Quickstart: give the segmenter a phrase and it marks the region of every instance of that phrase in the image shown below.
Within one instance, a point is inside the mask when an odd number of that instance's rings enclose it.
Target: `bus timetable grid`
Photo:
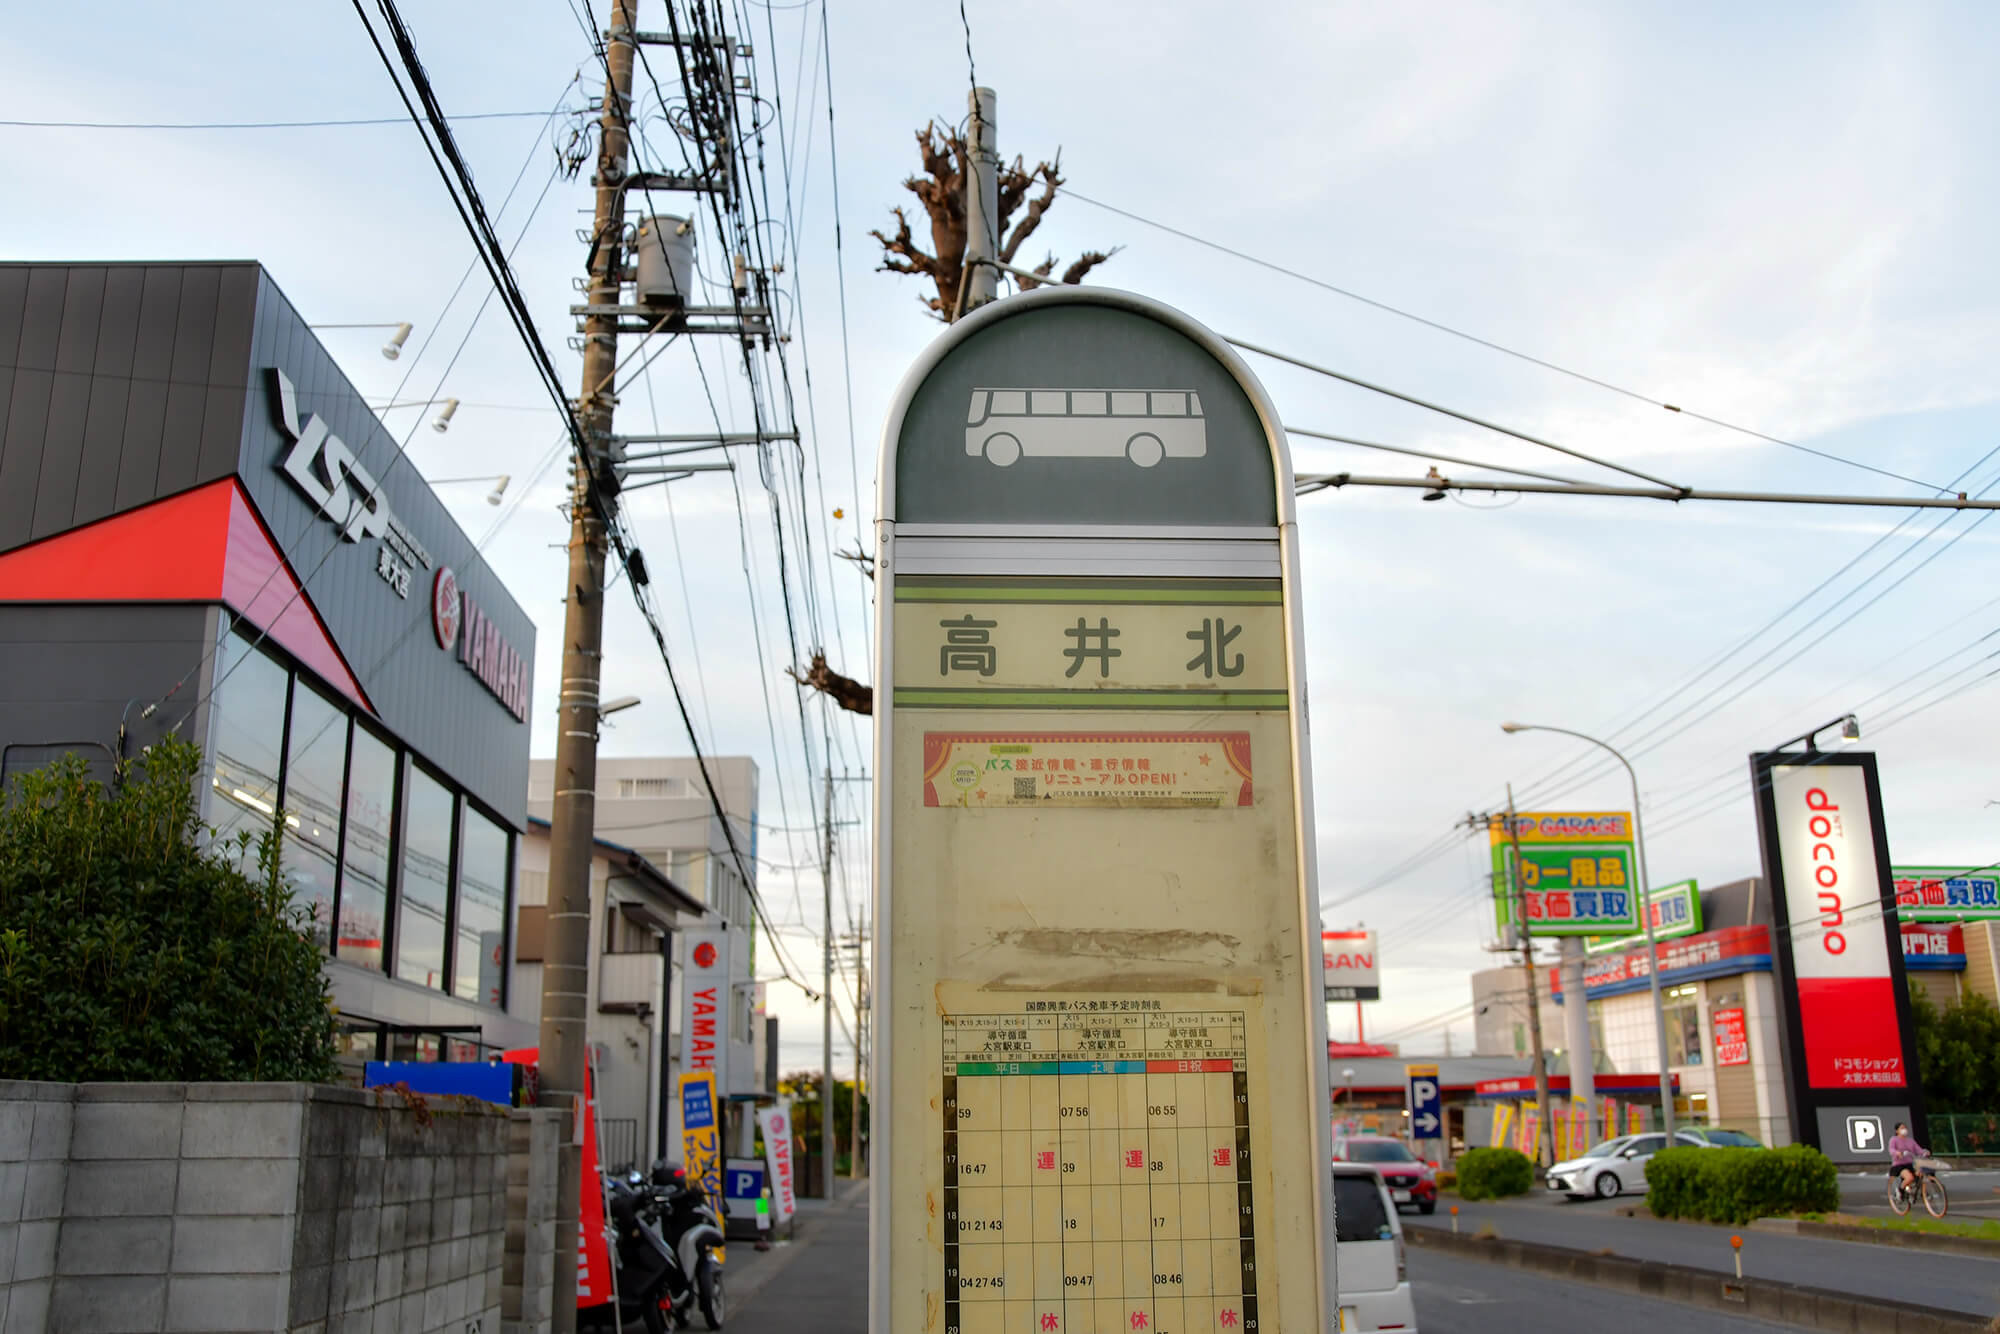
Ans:
[[[944,1334],[1236,1334],[1258,1328],[1245,1020],[1241,1011],[1156,1011],[944,1016],[943,1168]]]

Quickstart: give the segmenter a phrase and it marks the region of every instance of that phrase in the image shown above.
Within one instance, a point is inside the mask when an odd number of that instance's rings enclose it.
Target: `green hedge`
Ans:
[[[1457,1186],[1459,1195],[1468,1201],[1522,1194],[1532,1190],[1535,1174],[1533,1164],[1521,1152],[1506,1148],[1473,1148],[1457,1160]]]
[[[1793,1145],[1778,1149],[1722,1148],[1671,1148],[1654,1155],[1647,1167],[1647,1206],[1656,1217],[1685,1218],[1740,1225],[1759,1217],[1812,1211],[1831,1212],[1839,1207],[1837,1172],[1829,1158],[1807,1145]]]
[[[248,840],[209,847],[193,799],[205,778],[198,749],[171,737],[126,767],[109,791],[94,782],[75,755],[12,779],[0,799],[0,1079],[154,1081],[333,1080],[336,1021],[306,909],[293,902],[280,874],[277,835],[265,832],[254,877],[236,868]]]

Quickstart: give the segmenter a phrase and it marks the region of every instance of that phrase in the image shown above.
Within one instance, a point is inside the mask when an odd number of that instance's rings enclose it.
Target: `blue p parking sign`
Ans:
[[[1444,1128],[1439,1068],[1436,1064],[1417,1065],[1406,1065],[1407,1091],[1412,1137],[1417,1140],[1442,1140]]]

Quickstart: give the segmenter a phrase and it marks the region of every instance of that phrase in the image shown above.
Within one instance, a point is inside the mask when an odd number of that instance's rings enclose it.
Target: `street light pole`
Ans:
[[[1623,754],[1607,743],[1582,733],[1558,727],[1507,722],[1502,724],[1502,730],[1510,734],[1526,731],[1545,731],[1569,736],[1592,744],[1610,753],[1627,771],[1632,791],[1632,814],[1639,879],[1639,903],[1648,955],[1647,971],[1654,1014],[1659,1067],[1659,1085],[1663,1116],[1663,1129],[1670,1147],[1676,1130],[1676,1122],[1656,940],[1650,908],[1650,879],[1647,865],[1640,809],[1640,793],[1635,771]]]

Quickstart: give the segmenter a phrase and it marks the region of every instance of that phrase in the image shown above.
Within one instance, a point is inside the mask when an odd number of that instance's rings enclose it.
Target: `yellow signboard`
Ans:
[[[924,804],[929,807],[1034,808],[1043,805],[1189,807],[1252,806],[1250,733],[1236,732],[926,732]]]
[[[894,1147],[873,1168],[871,1334],[1325,1334],[1340,1308],[1333,1239],[1323,976],[1312,839],[1288,457],[1269,402],[1233,352],[1184,317],[1127,294],[1070,286],[1010,297],[952,324],[906,383],[885,442],[878,570],[874,1142]],[[1158,449],[1148,416],[1073,422],[1096,401],[1083,388],[1178,412],[1177,452]],[[967,435],[968,412],[1026,382],[1022,419]]]

